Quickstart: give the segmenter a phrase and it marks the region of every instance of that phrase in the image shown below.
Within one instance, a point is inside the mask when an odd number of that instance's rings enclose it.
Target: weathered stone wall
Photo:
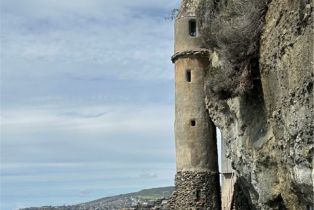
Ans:
[[[232,164],[239,177],[237,187],[241,196],[247,198],[246,209],[306,209],[313,205],[313,141],[314,137],[313,90],[313,1],[305,0],[272,0],[268,6],[258,43],[259,49],[254,59],[249,61],[251,70],[254,74],[252,78],[254,85],[252,90],[236,96],[224,98],[213,97],[212,93],[207,95],[206,102],[212,121],[221,129],[228,150],[226,155],[232,159]],[[218,73],[223,70],[226,61],[222,57],[222,52],[217,49],[213,48],[211,69]],[[207,83],[211,82],[211,75],[207,74]]]
[[[177,209],[192,210],[221,210],[220,191],[219,181],[219,173],[207,172],[195,172],[187,171],[185,172],[178,172],[175,179],[175,184],[176,188],[174,193],[169,203],[170,209],[179,210]]]

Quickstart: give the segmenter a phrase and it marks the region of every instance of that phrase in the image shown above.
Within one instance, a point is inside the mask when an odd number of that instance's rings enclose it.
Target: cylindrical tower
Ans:
[[[210,63],[208,50],[203,48],[202,44],[198,31],[198,25],[195,13],[199,0],[183,0],[175,24],[175,53],[171,60],[175,63],[175,127],[176,157],[177,171],[175,183],[176,188],[170,203],[172,209],[220,209],[220,196],[219,175],[215,127],[210,118],[205,105],[204,79]]]

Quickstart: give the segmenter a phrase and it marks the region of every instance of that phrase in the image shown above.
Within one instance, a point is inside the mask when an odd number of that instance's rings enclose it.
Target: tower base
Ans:
[[[169,202],[169,209],[174,210],[220,210],[221,208],[220,183],[219,185],[219,172],[209,172],[187,171],[182,171],[177,173],[175,179],[175,190]]]

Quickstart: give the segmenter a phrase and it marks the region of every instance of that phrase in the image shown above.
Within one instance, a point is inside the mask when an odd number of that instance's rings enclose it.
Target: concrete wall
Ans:
[[[195,58],[183,58],[176,61],[175,65],[176,113],[175,127],[176,141],[176,151],[177,171],[214,170],[216,171],[217,163],[216,131],[215,127],[211,121],[205,108],[205,104],[204,100],[205,96],[204,89],[204,85],[205,69],[207,68],[208,62],[206,58]],[[187,81],[186,76],[187,71],[191,71],[191,82]],[[195,126],[190,125],[193,119],[195,122]]]
[[[188,16],[190,17],[185,17],[179,18],[176,20],[175,27],[175,53],[183,52],[185,51],[198,50],[202,49],[203,45],[199,35],[198,28],[198,26],[196,32],[196,36],[190,36],[189,31],[189,22],[193,20],[196,20],[196,18],[192,16]]]
[[[231,174],[233,171],[231,165],[231,161],[230,159],[226,157],[226,143],[223,138],[222,136],[221,143],[221,173],[226,174]]]

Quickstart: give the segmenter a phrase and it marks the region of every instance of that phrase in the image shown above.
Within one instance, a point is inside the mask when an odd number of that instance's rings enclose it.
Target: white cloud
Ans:
[[[111,75],[127,79],[167,79],[172,78],[170,58],[172,51],[172,23],[163,20],[164,10],[168,10],[170,6],[174,4],[167,1],[113,1],[70,1],[51,1],[25,0],[23,1],[4,1],[4,9],[2,24],[4,29],[2,37],[3,47],[7,50],[3,53],[5,57],[24,58],[28,60],[35,60],[72,63],[73,69],[61,70],[75,73],[76,65],[81,63],[102,66],[98,71],[87,69],[90,74]],[[154,8],[161,9],[160,17],[156,17],[145,14],[145,10],[153,10]],[[33,68],[32,74],[36,74],[38,70]]]
[[[29,132],[34,132],[42,130],[47,131],[52,130],[65,131],[79,133],[87,133],[100,134],[121,132],[136,133],[169,132],[172,128],[171,124],[173,120],[172,106],[161,105],[159,106],[154,105],[140,106],[123,106],[93,106],[71,107],[30,108],[26,109],[3,110],[1,117],[1,126],[3,129],[5,134]]]
[[[21,170],[28,171],[35,168],[39,168],[44,171],[45,170],[54,168],[54,169],[58,168],[63,170],[66,169],[70,170],[79,168],[83,169],[89,167],[96,169],[102,168],[113,169],[115,170],[120,169],[136,169],[137,171],[146,172],[145,168],[147,168],[147,163],[143,162],[138,162],[131,165],[127,162],[120,162],[118,165],[117,162],[111,161],[95,161],[93,162],[9,162],[0,164],[0,166],[1,170],[6,171],[12,171]],[[172,169],[174,163],[167,163],[169,164],[161,163],[154,163],[148,166],[150,166],[150,168],[171,169]]]
[[[102,162],[106,161],[115,162],[119,165],[124,162],[130,163],[135,161],[150,162],[160,161],[161,162],[174,156],[173,125],[173,113],[172,106],[161,105],[125,106],[91,106],[67,107],[27,108],[21,109],[3,110],[1,117],[1,157],[3,162],[11,163],[28,162],[83,162]]]
[[[130,1],[120,0],[69,0],[65,1],[47,0],[2,0],[2,7],[6,9],[11,9],[16,11],[20,13],[24,13],[33,16],[37,17],[48,16],[54,16],[61,13],[74,13],[89,16],[89,17],[98,15],[103,16],[105,12],[114,15],[119,16],[123,16],[128,13],[129,9],[141,8],[162,9],[168,9],[176,6],[179,1],[175,1],[161,0],[157,1],[153,0],[134,0]]]
[[[180,1],[158,0],[24,0],[1,0],[1,42],[2,46],[1,55],[1,143],[1,185],[6,191],[4,197],[8,202],[5,206],[15,207],[17,203],[23,203],[23,207],[33,205],[44,205],[55,201],[61,203],[80,202],[81,198],[75,200],[71,195],[77,195],[83,190],[92,188],[92,196],[101,196],[125,192],[152,186],[159,186],[171,184],[174,171],[173,107],[171,87],[173,76],[173,67],[170,61],[173,42],[173,24],[162,20]],[[112,175],[111,179],[105,180],[103,174]],[[73,177],[77,178],[72,182],[68,181]],[[121,179],[115,179],[119,174]],[[33,197],[29,203],[28,197]]]

